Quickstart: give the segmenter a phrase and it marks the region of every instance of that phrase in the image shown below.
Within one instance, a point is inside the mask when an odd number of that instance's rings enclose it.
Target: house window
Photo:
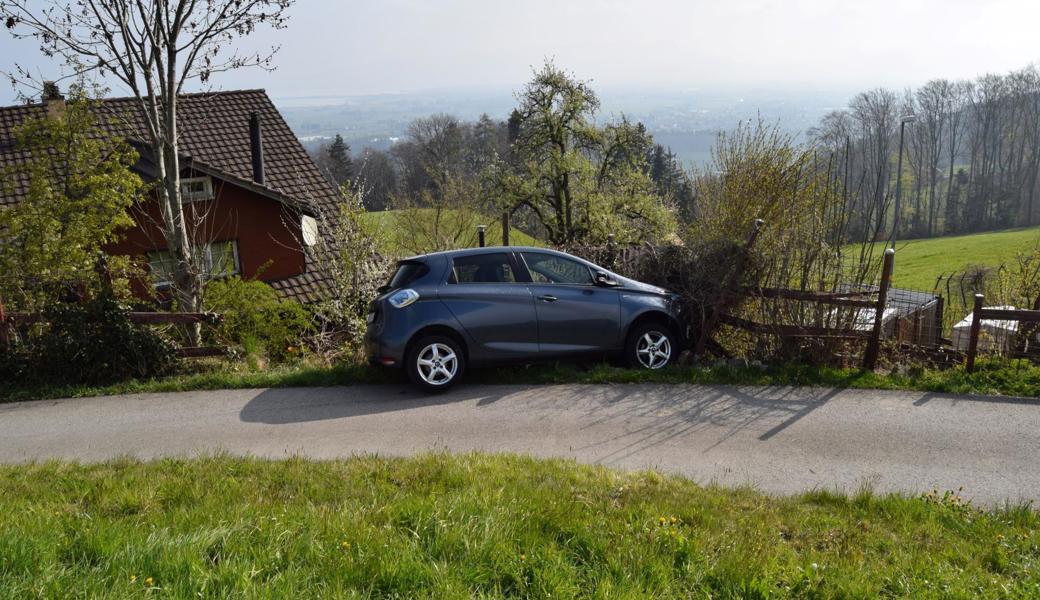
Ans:
[[[200,270],[207,279],[217,279],[241,273],[237,240],[214,242],[206,245],[200,249],[200,257],[203,263]],[[156,287],[167,287],[173,284],[177,261],[173,254],[167,250],[149,252],[147,255],[151,276]]]
[[[212,179],[209,177],[194,177],[192,178],[184,178],[180,180],[180,185],[182,200],[187,201],[208,200],[213,198],[213,192]]]

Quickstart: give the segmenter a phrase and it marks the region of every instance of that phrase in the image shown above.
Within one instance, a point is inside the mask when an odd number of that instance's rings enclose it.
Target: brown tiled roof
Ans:
[[[197,166],[240,185],[260,187],[253,183],[249,126],[250,113],[257,113],[261,122],[264,158],[265,183],[261,191],[311,213],[323,213],[334,216],[340,193],[324,177],[264,91],[258,89],[188,94],[180,95],[178,105],[178,129],[183,167]],[[28,119],[43,117],[48,113],[44,103],[0,107],[0,172],[12,173],[9,180],[0,185],[0,206],[20,202],[27,192],[28,176],[17,168],[29,159],[28,154],[14,147],[14,130]],[[147,141],[147,127],[136,98],[111,98],[99,101],[99,109],[105,117],[98,120],[110,133],[135,141]],[[313,272],[272,284],[281,295],[312,302],[321,288],[320,277]]]
[[[319,273],[309,272],[280,280],[268,282],[278,293],[283,298],[295,300],[304,304],[320,301],[327,290],[326,281]]]
[[[254,112],[258,114],[262,128],[265,170],[265,187],[275,194],[286,197],[300,205],[309,205],[318,211],[334,206],[338,200],[338,192],[320,172],[263,89],[182,94],[178,103],[178,131],[180,138],[180,150],[185,159],[197,161],[233,179],[248,183],[253,182],[249,133],[249,115]],[[137,140],[147,140],[147,129],[136,98],[112,98],[99,101],[100,108],[107,117],[99,121],[114,134]],[[0,169],[25,163],[28,155],[14,147],[13,130],[27,119],[45,116],[46,109],[43,103],[5,107],[0,107]],[[0,205],[18,202],[24,195],[27,181],[23,173],[15,175],[14,190],[10,193],[0,191]]]

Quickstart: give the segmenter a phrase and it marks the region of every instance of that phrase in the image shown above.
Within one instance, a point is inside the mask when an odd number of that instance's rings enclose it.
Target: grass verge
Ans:
[[[368,457],[326,462],[215,457],[142,463],[126,460],[90,466],[60,463],[0,467],[0,595],[4,597],[118,597],[225,598],[229,597],[446,598],[496,597],[569,598],[866,598],[889,597],[940,598],[1035,597],[1040,589],[1040,515],[1024,505],[984,512],[965,504],[954,494],[907,498],[862,492],[850,497],[820,491],[791,498],[771,498],[750,490],[701,487],[681,478],[511,456],[433,454],[406,459]]]
[[[763,368],[695,367],[678,367],[652,371],[626,369],[605,364],[587,365],[562,364],[521,366],[497,369],[475,369],[467,372],[464,383],[501,384],[626,384],[633,383],[754,385],[765,386],[788,385],[867,389],[905,390],[944,393],[1040,397],[1040,368],[1024,360],[979,360],[975,373],[969,374],[962,368],[939,370],[913,368],[902,374],[884,374],[860,370],[800,365],[782,365]],[[243,370],[241,365],[222,363],[200,371],[151,380],[137,380],[106,386],[26,386],[13,382],[0,382],[0,402],[137,393],[177,392],[199,390],[323,386],[394,383],[405,380],[400,372],[353,364],[328,367],[305,364],[256,372]]]

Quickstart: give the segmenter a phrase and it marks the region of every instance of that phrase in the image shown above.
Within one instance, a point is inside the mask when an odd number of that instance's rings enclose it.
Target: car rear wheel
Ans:
[[[462,350],[457,342],[449,337],[435,335],[422,338],[412,345],[407,358],[406,368],[412,383],[429,392],[439,392],[447,390],[461,378],[465,367],[465,360]]]
[[[671,364],[678,354],[678,348],[676,335],[670,327],[655,323],[648,323],[638,326],[632,330],[627,340],[625,353],[628,364],[634,368],[656,370]]]

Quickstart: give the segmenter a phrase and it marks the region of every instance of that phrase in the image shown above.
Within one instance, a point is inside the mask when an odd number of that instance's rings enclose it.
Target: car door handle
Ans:
[[[544,296],[539,296],[538,299],[547,302],[553,302],[557,301],[558,297],[551,295],[542,295]]]

